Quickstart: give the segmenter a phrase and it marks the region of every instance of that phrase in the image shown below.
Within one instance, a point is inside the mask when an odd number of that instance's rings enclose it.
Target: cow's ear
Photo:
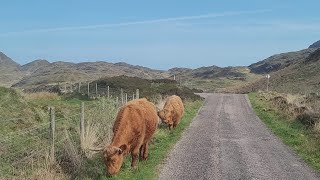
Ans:
[[[126,151],[127,147],[127,146],[128,145],[124,144],[120,146],[119,149],[118,153],[121,154],[125,151]]]

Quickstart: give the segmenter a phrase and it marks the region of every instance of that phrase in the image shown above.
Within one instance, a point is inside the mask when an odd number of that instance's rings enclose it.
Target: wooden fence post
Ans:
[[[128,100],[128,96],[126,92],[125,94],[125,102],[126,104]]]
[[[109,100],[110,96],[110,89],[108,85],[107,87],[107,97]]]
[[[90,97],[90,83],[88,81],[87,85],[87,89],[88,97]]]
[[[73,84],[71,82],[70,88],[70,92],[73,93]]]
[[[54,164],[55,162],[55,111],[54,107],[49,107],[50,119],[50,141],[51,145],[50,152],[51,160]]]
[[[139,89],[136,89],[136,99],[139,99],[140,98],[139,93]]]
[[[84,120],[84,102],[81,103],[81,108],[80,123],[80,137],[81,147],[83,147],[83,143],[85,131]]]
[[[97,82],[95,88],[96,92],[96,96],[98,96],[98,87]]]
[[[123,89],[121,87],[121,100],[122,106],[124,104],[124,100]]]

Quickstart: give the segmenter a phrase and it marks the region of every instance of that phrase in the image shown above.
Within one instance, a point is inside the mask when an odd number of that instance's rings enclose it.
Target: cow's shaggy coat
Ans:
[[[178,125],[182,118],[184,113],[184,106],[182,101],[180,97],[175,95],[168,97],[166,100],[163,110],[159,111],[158,114],[158,115],[161,119],[163,123],[167,124],[170,130],[174,128]]]
[[[131,165],[134,170],[137,166],[137,160],[139,155],[141,160],[146,160],[148,157],[148,144],[156,130],[157,126],[158,118],[155,105],[144,98],[142,99],[134,100],[129,102],[121,108],[116,118],[113,128],[114,133],[111,144],[104,148],[103,153],[104,161],[106,166],[107,174],[112,176],[119,172],[120,168],[123,163],[123,159],[127,154],[131,153],[132,159]]]

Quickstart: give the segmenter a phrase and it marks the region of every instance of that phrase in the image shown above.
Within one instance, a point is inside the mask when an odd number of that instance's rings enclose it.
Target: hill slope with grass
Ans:
[[[23,76],[23,74],[20,70],[21,66],[3,53],[1,51],[0,53],[0,85],[6,86],[10,86],[14,83],[19,81]]]
[[[320,40],[316,42],[309,46],[309,48],[320,48]]]
[[[192,89],[198,89],[205,92],[215,92],[224,91],[229,88],[236,86],[239,86],[257,79],[261,77],[261,75],[252,73],[250,71],[247,67],[240,67],[242,66],[234,67],[227,67],[210,66],[206,67],[203,67],[195,69],[178,68],[174,68],[169,70],[171,77],[175,75],[178,82],[183,85]]]
[[[22,66],[30,73],[25,76],[22,80],[14,85],[16,87],[25,87],[43,84],[48,84],[52,83],[65,82],[93,81],[101,77],[110,77],[123,75],[128,76],[144,78],[149,79],[162,78],[166,77],[165,72],[151,69],[140,66],[135,66],[124,63],[120,63],[96,62],[73,63],[65,62],[59,62],[49,63],[42,61],[37,61],[39,62],[34,62],[28,65]],[[38,64],[41,63],[41,65]]]
[[[249,69],[254,73],[259,74],[263,74],[275,72],[300,62],[307,57],[317,49],[315,48],[309,48],[300,51],[284,53],[274,55],[266,59],[253,64],[249,66]]]
[[[0,79],[6,82],[0,83],[0,85],[11,86],[25,89],[36,88],[49,85],[66,82],[70,84],[73,84],[81,82],[91,82],[103,78],[119,76],[137,77],[147,79],[173,79],[175,75],[177,81],[182,85],[186,86],[192,89],[196,88],[202,91],[213,91],[218,88],[223,88],[228,87],[234,84],[239,84],[256,79],[256,75],[249,72],[247,67],[227,67],[223,68],[216,66],[201,67],[196,69],[184,68],[173,68],[167,71],[157,70],[139,66],[131,65],[123,62],[117,63],[111,63],[102,61],[92,62],[73,63],[60,61],[51,63],[46,60],[36,60],[21,66],[8,57],[3,54],[3,56],[6,61],[7,66],[1,66],[7,70],[0,73]]]
[[[178,83],[191,89],[198,89],[207,92],[224,92],[237,87],[243,87],[250,83],[251,89],[262,84],[259,79],[268,73],[277,73],[271,76],[277,76],[297,78],[301,80],[303,75],[299,72],[294,75],[289,75],[296,72],[299,67],[305,69],[304,73],[318,75],[310,66],[302,63],[312,54],[316,51],[319,43],[319,41],[311,45],[310,48],[294,52],[283,53],[274,55],[266,59],[253,64],[247,67],[243,66],[222,67],[214,66],[201,67],[193,69],[177,67],[164,71],[152,69],[140,66],[131,65],[123,62],[117,63],[111,63],[102,61],[92,62],[73,63],[60,61],[51,63],[45,60],[37,60],[22,66],[19,65],[3,54],[3,59],[6,59],[7,64],[11,64],[5,73],[0,74],[0,79],[10,84],[14,87],[27,88],[47,85],[64,82],[63,83],[75,84],[81,82],[90,82],[95,81],[101,78],[105,78],[119,76],[137,77],[147,79],[174,79],[174,76]],[[289,87],[297,81],[290,80],[283,84]],[[313,78],[309,83],[314,85],[316,78]],[[284,81],[278,80],[276,82],[282,83]],[[11,76],[8,77],[8,71]],[[309,67],[304,67],[305,65]],[[291,84],[290,86],[286,84]]]
[[[136,89],[139,89],[140,97],[145,97],[150,100],[158,97],[156,96],[162,96],[177,95],[181,97],[182,99],[187,100],[187,99],[196,100],[201,99],[200,96],[194,94],[195,90],[190,89],[184,86],[180,86],[176,81],[167,79],[144,79],[136,77],[119,76],[115,77],[102,78],[98,80],[91,82],[90,91],[95,96],[95,84],[97,84],[98,94],[106,95],[108,85],[110,89],[110,94],[111,96],[120,98],[121,90],[123,88],[123,93],[127,93],[127,97],[131,98],[136,91]],[[81,87],[83,93],[87,93],[87,84]]]
[[[279,92],[292,93],[320,93],[320,49],[318,49],[310,53],[308,57],[297,60],[296,63],[278,71],[271,73],[271,76],[269,86],[271,90]],[[267,78],[262,78],[255,81],[247,84],[234,90],[236,92],[244,93],[259,90],[266,90]]]

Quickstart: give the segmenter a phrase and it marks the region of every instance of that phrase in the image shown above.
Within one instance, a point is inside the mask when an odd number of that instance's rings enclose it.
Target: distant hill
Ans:
[[[37,60],[23,66],[22,65],[22,69],[26,74],[23,79],[14,85],[14,87],[26,87],[39,85],[44,84],[56,83],[61,82],[71,82],[76,83],[82,81],[92,81],[98,79],[102,77],[108,77],[119,76],[123,75],[133,77],[138,77],[148,79],[152,79],[163,78],[168,76],[164,71],[156,70],[139,66],[130,65],[126,63],[111,63],[99,61],[97,62],[88,62],[78,63],[62,62],[62,61],[51,63],[47,61],[43,60]]]
[[[208,66],[206,67],[202,67],[194,69],[182,68],[175,68],[169,69],[169,73],[184,77],[199,78],[205,78],[203,79],[209,78],[228,77],[244,77],[245,75],[246,74],[240,71],[247,67],[224,67],[224,68],[216,66]]]
[[[308,87],[307,82],[313,83],[313,87],[319,73],[312,68],[309,64],[317,66],[318,61],[317,46],[319,48],[320,40],[311,45],[306,49],[298,51],[278,54],[272,56],[249,66],[225,67],[211,66],[195,68],[196,69],[175,67],[166,71],[157,70],[135,65],[131,65],[124,62],[115,63],[111,63],[103,61],[75,63],[59,61],[50,63],[46,60],[37,60],[21,66],[2,53],[0,55],[0,85],[10,86],[28,89],[39,86],[43,86],[63,82],[74,84],[81,82],[91,82],[103,78],[119,76],[136,77],[146,79],[172,79],[175,77],[177,82],[192,89],[198,89],[207,92],[221,92],[232,89],[247,88],[246,91],[259,88],[264,86],[262,82],[265,78],[259,79],[267,74],[271,74],[273,78],[278,79],[274,81],[281,84],[274,85],[276,90],[282,84],[297,84],[299,79],[304,79],[303,83]],[[312,78],[302,78],[303,74],[307,74]],[[295,91],[299,91],[304,87],[300,87]],[[298,79],[289,79],[293,77]],[[301,72],[298,71],[301,67]]]
[[[279,92],[292,93],[320,93],[320,48],[312,52],[308,57],[300,59],[294,64],[275,72],[272,71],[269,86],[271,90]],[[245,93],[258,90],[265,90],[266,88],[267,79],[262,77],[261,79],[251,82],[244,86],[231,90],[233,92]]]
[[[9,87],[10,86],[14,83],[19,81],[23,76],[23,72],[22,74],[20,69],[21,67],[21,66],[6,55],[4,53],[0,52],[0,84],[3,86]]]
[[[249,66],[249,70],[250,69],[252,73],[260,74],[264,74],[268,73],[275,72],[289,66],[299,62],[300,60],[304,59],[310,55],[310,54],[316,50],[316,48],[309,48],[307,49],[306,49],[294,52],[283,53],[274,55],[266,59],[253,64]]]
[[[192,89],[198,89],[207,92],[214,92],[221,91],[229,87],[241,85],[245,83],[250,82],[257,79],[262,76],[250,72],[250,70],[246,67],[240,67],[242,66],[234,67],[227,67],[210,66],[206,67],[202,67],[194,69],[182,68],[174,68],[169,70],[171,77],[176,74],[176,80],[180,83]]]
[[[320,40],[316,42],[309,46],[309,48],[320,48]]]
[[[196,69],[184,68],[173,68],[167,71],[156,70],[140,66],[131,65],[123,62],[115,63],[103,62],[105,61],[89,62],[75,63],[59,61],[51,63],[46,60],[36,60],[22,66],[17,64],[17,71],[21,74],[19,77],[19,81],[14,81],[13,87],[27,88],[28,89],[39,86],[48,85],[62,82],[75,83],[88,81],[88,82],[96,80],[101,78],[108,77],[122,76],[135,77],[147,79],[161,79],[166,78],[173,79],[174,75],[180,84],[193,88],[209,91],[220,86],[231,85],[231,82],[241,82],[241,83],[247,79],[248,71],[247,67],[227,67],[223,68],[216,66],[201,67]],[[206,84],[207,80],[213,83],[208,85],[211,87],[208,89]]]
[[[50,62],[46,61],[48,60],[44,60],[38,59],[40,60],[36,60],[26,64],[22,66],[21,65],[21,70],[27,73],[27,75],[32,73],[38,70],[39,69],[44,68],[46,66],[50,65]]]
[[[107,92],[107,86],[111,87],[110,88],[111,96],[119,96],[121,87],[125,91],[123,92],[128,94],[129,97],[132,97],[132,93],[136,92],[136,89],[140,89],[140,96],[145,97],[149,99],[156,98],[155,96],[160,95],[164,96],[173,95],[179,95],[183,99],[191,99],[195,100],[200,98],[200,96],[194,94],[195,91],[183,86],[179,86],[177,82],[173,80],[155,79],[144,79],[136,77],[116,76],[118,77],[113,77],[103,78],[96,81],[92,82],[92,84],[96,84],[97,82],[98,90],[103,93]],[[84,86],[82,89],[86,90],[88,86]]]
[[[4,54],[5,53],[0,52],[0,70],[3,71],[19,71],[20,69],[20,65]]]

